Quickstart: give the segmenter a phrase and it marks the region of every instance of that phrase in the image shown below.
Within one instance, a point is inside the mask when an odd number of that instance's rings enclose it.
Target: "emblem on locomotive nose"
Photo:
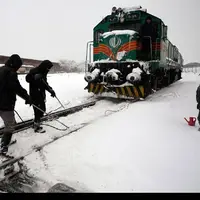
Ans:
[[[114,48],[118,47],[121,43],[121,39],[118,37],[115,36],[113,37],[109,40],[109,45]]]

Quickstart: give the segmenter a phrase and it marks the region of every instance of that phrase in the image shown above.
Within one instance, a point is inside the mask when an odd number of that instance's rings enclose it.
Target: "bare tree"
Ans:
[[[69,72],[83,72],[83,69],[80,67],[79,66],[74,60],[69,60],[63,59],[59,61],[60,69],[60,71],[71,73]]]

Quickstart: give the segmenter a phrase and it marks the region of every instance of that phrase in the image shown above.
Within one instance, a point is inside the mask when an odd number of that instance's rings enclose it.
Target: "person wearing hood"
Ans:
[[[197,104],[198,114],[197,119],[200,126],[200,124],[200,85],[199,85],[196,90],[196,98]],[[199,128],[198,130],[200,131],[200,127]]]
[[[156,38],[156,33],[155,28],[152,23],[152,19],[151,17],[147,17],[144,24],[141,26],[140,35],[143,37],[147,36],[148,37],[149,35],[154,42]]]
[[[152,19],[151,17],[147,17],[144,24],[141,26],[140,33],[142,45],[142,49],[144,53],[148,55],[148,59],[151,59],[149,53],[150,55],[151,51],[152,43],[156,41],[156,38],[157,36],[155,28],[152,23]],[[151,44],[150,42],[151,40]]]
[[[12,54],[8,59],[3,67],[0,67],[0,117],[1,117],[3,121],[5,126],[2,137],[1,142],[0,154],[2,155],[6,155],[8,151],[8,146],[10,143],[16,122],[15,118],[14,111],[16,100],[16,95],[20,96],[21,98],[25,100],[25,104],[30,104],[31,106],[31,101],[30,97],[27,92],[20,84],[19,79],[18,81],[17,71],[22,65],[23,64],[22,60],[19,55],[15,54]]]
[[[26,80],[29,84],[29,92],[33,103],[34,117],[35,115],[34,121],[34,125],[33,127],[35,132],[39,132],[41,133],[45,132],[41,126],[40,127],[41,122],[41,118],[43,117],[46,110],[46,104],[45,106],[46,98],[46,94],[45,92],[46,90],[50,93],[52,97],[55,97],[56,95],[53,89],[49,85],[47,81],[47,75],[49,71],[53,66],[52,62],[48,60],[44,60],[39,66],[34,68],[30,70],[26,77]]]

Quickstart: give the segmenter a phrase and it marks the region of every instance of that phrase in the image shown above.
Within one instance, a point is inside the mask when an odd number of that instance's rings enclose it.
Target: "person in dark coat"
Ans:
[[[141,26],[140,33],[142,45],[142,51],[146,54],[148,55],[148,59],[150,59],[150,55],[152,46],[152,43],[156,41],[157,34],[155,28],[152,23],[152,19],[151,17],[147,17],[145,23]],[[151,44],[150,42],[151,40]]]
[[[200,85],[197,87],[196,94],[197,108],[199,111],[197,119],[200,126]]]
[[[22,65],[22,61],[19,55],[15,54],[14,54],[6,61],[5,66],[1,67],[0,68],[0,117],[1,117],[3,121],[5,126],[1,142],[0,154],[6,154],[8,151],[8,146],[10,143],[14,129],[14,126],[16,122],[15,120],[14,111],[16,100],[16,94],[25,100],[25,104],[30,104],[31,106],[31,101],[30,97],[27,92],[20,84],[19,79],[18,81],[17,71]]]
[[[151,17],[147,17],[144,24],[141,26],[140,34],[142,37],[149,36],[151,37],[154,42],[156,39],[156,34],[157,36],[155,28],[152,23],[152,19]]]
[[[47,90],[51,95],[53,97],[57,96],[56,95],[53,89],[49,85],[47,81],[47,75],[49,71],[53,66],[52,62],[48,60],[44,60],[39,66],[30,70],[26,77],[26,80],[29,84],[29,89],[30,95],[33,103],[34,117],[35,115],[34,122],[34,128],[35,132],[44,132],[44,131],[40,125],[41,123],[41,119],[44,115],[45,110],[46,112],[46,107],[45,103],[46,99],[46,95],[45,91]]]

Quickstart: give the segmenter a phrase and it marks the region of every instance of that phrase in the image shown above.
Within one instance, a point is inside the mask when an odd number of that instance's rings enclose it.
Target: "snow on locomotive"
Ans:
[[[161,19],[148,13],[147,10],[140,7],[122,8],[112,7],[112,13],[104,18],[101,22],[94,27],[94,40],[87,43],[85,79],[88,83],[85,89],[99,96],[109,96],[128,99],[143,98],[147,97],[151,93],[169,85],[181,79],[182,68],[183,64],[183,59],[177,47],[168,40],[167,33],[167,27]]]

